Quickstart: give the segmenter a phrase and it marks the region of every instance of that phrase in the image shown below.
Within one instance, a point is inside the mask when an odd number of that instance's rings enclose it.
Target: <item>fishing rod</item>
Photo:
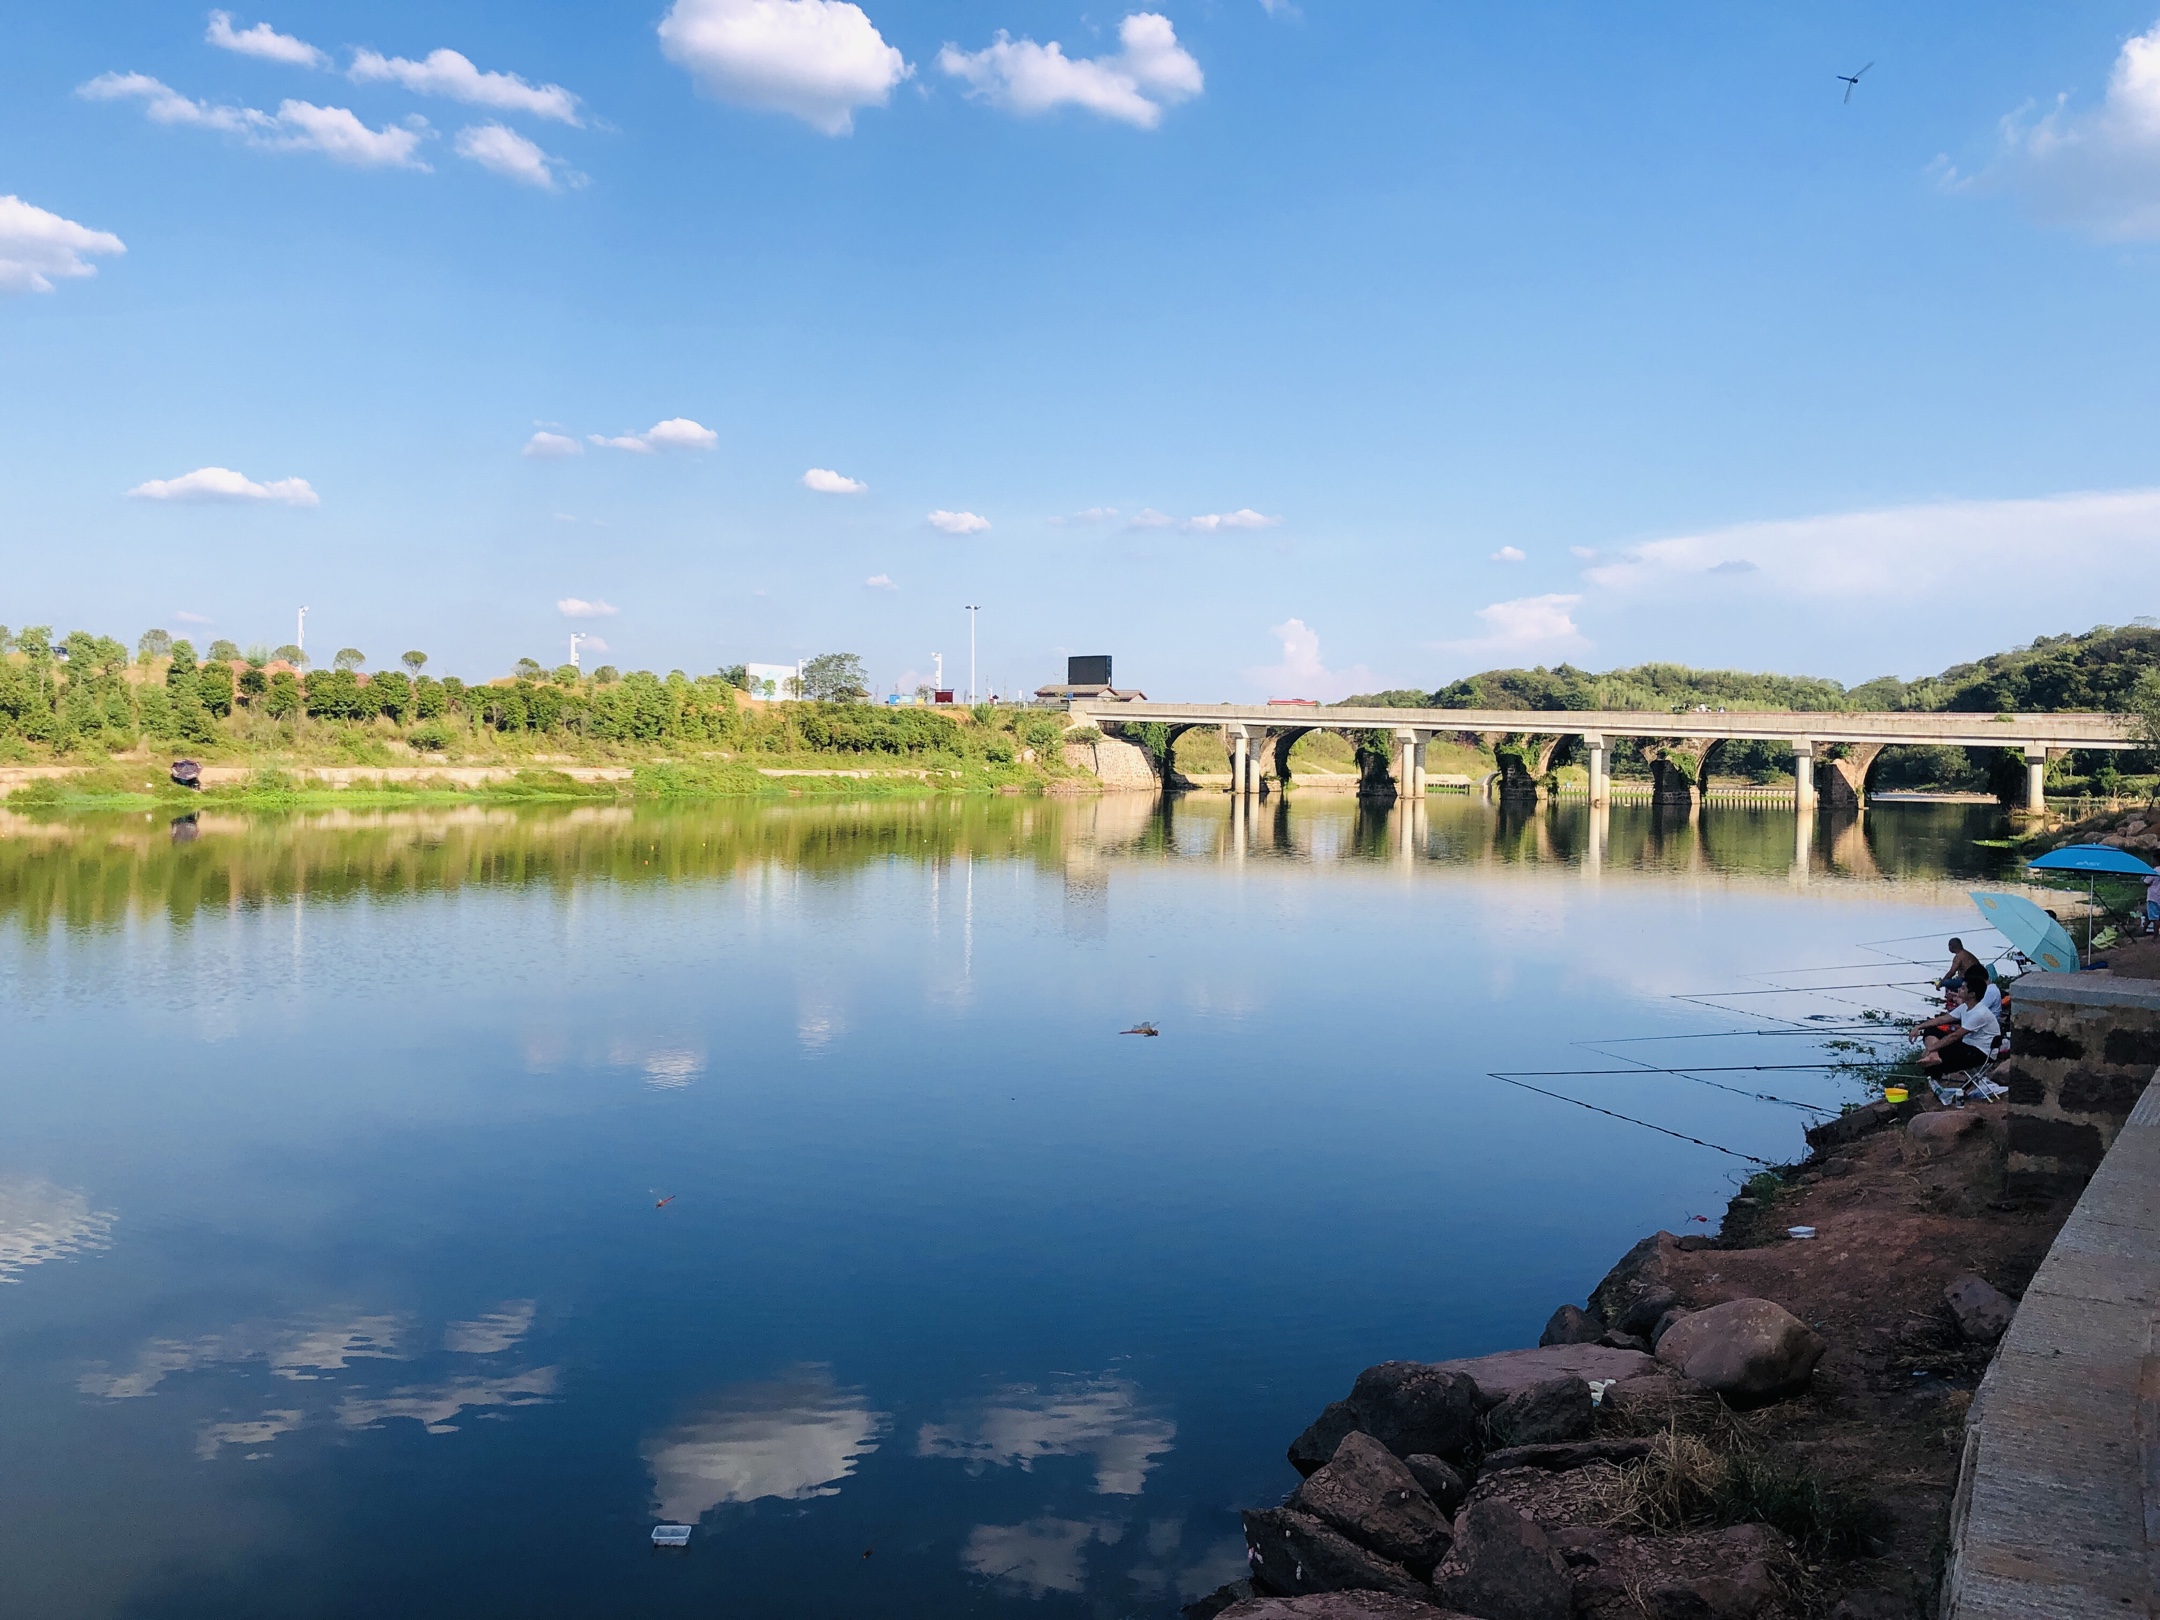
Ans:
[[[1504,1074],[1489,1071],[1489,1077],[1530,1092],[1561,1101],[1695,1145],[1768,1168],[1774,1168],[1773,1161],[1735,1150],[1572,1097],[1532,1085]]]

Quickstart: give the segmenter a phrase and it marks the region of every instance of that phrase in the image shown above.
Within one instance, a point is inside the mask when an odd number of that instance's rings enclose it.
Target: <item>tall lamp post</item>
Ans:
[[[588,639],[587,634],[574,632],[569,636],[569,653],[572,666],[581,670],[579,655],[579,645],[584,639]]]
[[[305,646],[304,640],[305,620],[310,609],[306,606],[302,606],[298,609],[295,644],[304,654]]]
[[[970,616],[970,668],[969,701],[971,705],[978,701],[976,651],[976,616],[979,612],[979,605],[969,604],[966,609]]]

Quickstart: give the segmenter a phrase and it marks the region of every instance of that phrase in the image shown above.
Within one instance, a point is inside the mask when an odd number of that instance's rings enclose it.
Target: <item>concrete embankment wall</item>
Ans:
[[[1996,1077],[2010,1089],[2006,1190],[2014,1194],[2072,1192],[2094,1175],[2160,1063],[2160,984],[2091,973],[2028,974],[2016,982],[2012,1058],[1998,1068]]]
[[[2154,1325],[2160,1318],[2160,1093],[2149,1058],[2122,1114],[2110,1106],[2136,1053],[2160,1030],[2160,984],[2107,980],[2101,975],[2028,976],[2018,989],[2022,1103],[2012,1101],[2010,1142],[2015,1166],[2023,1127],[2025,1174],[2049,1181],[2070,1175],[2094,1140],[2105,1147],[2090,1181],[2029,1287],[1968,1415],[1941,1610],[1944,1620],[2078,1620],[2160,1614],[2160,1363]],[[2027,1031],[2061,1044],[2047,1057],[2026,1056]]]

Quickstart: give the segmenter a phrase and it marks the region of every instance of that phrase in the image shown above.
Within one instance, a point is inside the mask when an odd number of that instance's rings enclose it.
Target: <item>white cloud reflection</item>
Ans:
[[[246,1448],[266,1446],[279,1436],[297,1429],[304,1423],[305,1414],[301,1410],[288,1409],[267,1411],[260,1419],[207,1424],[198,1433],[196,1453],[205,1460],[216,1460],[222,1447],[229,1445]]]
[[[442,1347],[453,1352],[482,1355],[495,1354],[512,1348],[524,1338],[534,1319],[537,1302],[528,1299],[505,1302],[496,1310],[470,1321],[450,1323],[445,1329]]]
[[[351,1360],[396,1358],[404,1325],[392,1315],[365,1315],[344,1319],[320,1319],[304,1325],[242,1324],[226,1332],[190,1340],[151,1339],[130,1371],[116,1374],[100,1369],[82,1375],[77,1386],[83,1392],[112,1400],[148,1397],[167,1376],[212,1366],[260,1360],[281,1378],[308,1383],[328,1372],[344,1369]]]
[[[988,1466],[1017,1465],[1026,1471],[1041,1457],[1083,1455],[1095,1459],[1095,1491],[1109,1495],[1138,1495],[1157,1458],[1173,1448],[1175,1424],[1142,1410],[1136,1385],[1121,1378],[1074,1379],[1048,1388],[1020,1384],[1000,1389],[944,1424],[924,1423],[917,1436],[918,1456],[961,1458],[976,1472]]]
[[[980,1525],[971,1532],[962,1550],[963,1567],[1039,1598],[1053,1592],[1080,1593],[1087,1582],[1083,1553],[1091,1540],[1113,1546],[1122,1536],[1122,1528],[1114,1523],[1077,1521],[1044,1516],[1011,1526]]]
[[[854,1472],[858,1459],[874,1451],[889,1422],[887,1415],[870,1410],[862,1391],[838,1387],[825,1367],[804,1367],[782,1381],[742,1385],[725,1392],[702,1412],[647,1439],[640,1452],[653,1474],[656,1511],[665,1520],[693,1524],[718,1504],[770,1498],[797,1500],[837,1494],[839,1482]]]
[[[378,1398],[347,1397],[339,1403],[336,1416],[340,1425],[349,1429],[372,1429],[391,1419],[404,1418],[420,1422],[429,1434],[453,1433],[458,1426],[451,1421],[467,1409],[510,1408],[545,1404],[559,1384],[559,1368],[544,1367],[491,1379],[467,1378],[397,1389]]]
[[[0,1177],[0,1283],[20,1283],[19,1273],[31,1267],[80,1253],[108,1249],[115,1213],[91,1210],[84,1195],[36,1178]]]

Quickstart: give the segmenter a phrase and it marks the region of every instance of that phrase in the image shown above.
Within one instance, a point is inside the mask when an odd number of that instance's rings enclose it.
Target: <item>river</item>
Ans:
[[[1456,796],[1386,813],[1311,794],[1240,816],[1222,795],[1144,798],[490,809],[0,821],[0,1612],[30,1616],[1155,1616],[1243,1571],[1235,1509],[1280,1497],[1287,1441],[1366,1364],[1524,1345],[1641,1234],[1716,1216],[1755,1162],[1798,1157],[1802,1125],[1858,1087],[1808,1063],[1864,1008],[1907,1009],[1972,911],[1961,880],[1999,865],[1989,808],[1901,805],[1797,831],[1790,809],[1503,811]],[[686,1554],[649,1549],[661,1518],[697,1526]]]

